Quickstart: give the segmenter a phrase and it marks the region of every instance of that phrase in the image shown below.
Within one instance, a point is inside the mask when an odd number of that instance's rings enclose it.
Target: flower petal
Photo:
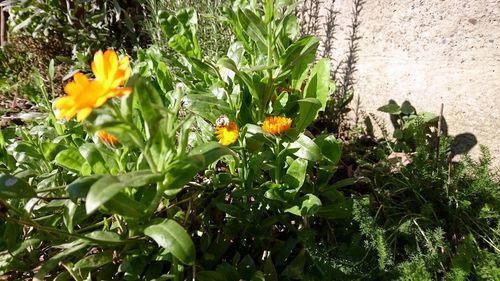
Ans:
[[[82,109],[78,112],[77,117],[77,121],[79,122],[85,119],[89,116],[92,111],[92,108],[86,108]]]
[[[95,53],[93,63],[92,61],[91,67],[95,77],[100,80],[105,80],[106,78],[105,67],[103,54],[101,50],[100,50]]]

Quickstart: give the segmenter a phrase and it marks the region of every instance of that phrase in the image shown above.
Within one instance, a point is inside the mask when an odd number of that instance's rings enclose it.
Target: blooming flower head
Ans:
[[[292,119],[286,117],[276,116],[270,116],[268,117],[267,117],[262,125],[262,129],[266,132],[274,135],[278,135],[282,134],[287,131],[291,127]]]
[[[103,56],[102,51],[98,51],[95,55],[92,64],[92,68],[96,79],[91,80],[80,72],[75,74],[72,81],[65,85],[64,91],[67,95],[56,100],[53,106],[59,110],[57,118],[69,120],[76,115],[78,122],[86,119],[93,109],[101,106],[109,99],[113,97],[126,95],[130,93],[131,89],[127,87],[121,87],[129,77],[131,71],[128,62],[128,58],[126,57],[119,61],[116,54],[113,50],[107,50]]]
[[[111,145],[114,145],[118,143],[118,139],[114,136],[102,130],[98,132],[98,136],[100,140],[104,143]]]
[[[227,146],[236,142],[239,136],[238,127],[236,123],[234,122],[219,122],[219,118],[215,129],[215,133],[217,138],[218,139],[220,144]]]
[[[131,69],[129,65],[129,60],[127,56],[125,56],[118,62],[118,57],[115,51],[108,49],[104,53],[100,50],[95,53],[93,62],[91,64],[91,69],[95,76],[95,80],[103,84],[105,88],[116,91],[116,95],[121,96],[129,93],[126,88],[117,88],[124,84],[130,76],[131,72]]]

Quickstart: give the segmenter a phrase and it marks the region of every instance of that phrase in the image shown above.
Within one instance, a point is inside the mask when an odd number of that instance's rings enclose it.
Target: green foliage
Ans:
[[[480,159],[476,162],[467,156],[453,166],[449,159],[451,139],[441,136],[439,151],[431,145],[431,139],[425,136],[435,118],[425,119],[429,114],[416,115],[413,108],[410,112],[396,105],[387,105],[380,109],[398,117],[397,121],[401,126],[403,136],[390,143],[381,142],[382,146],[388,145],[397,149],[408,149],[405,155],[410,161],[405,163],[400,159],[395,163],[389,159],[382,159],[375,164],[359,161],[364,175],[371,179],[372,193],[369,197],[356,198],[353,210],[354,220],[359,223],[360,230],[375,253],[380,266],[385,265],[386,274],[398,276],[403,280],[435,280],[443,278],[450,280],[467,280],[480,277],[481,269],[475,265],[480,264],[484,255],[498,255],[500,238],[497,231],[499,224],[499,176],[491,167],[491,158],[487,149],[482,146]],[[493,260],[486,271],[492,274],[498,270],[499,264]]]
[[[396,151],[404,151],[406,152],[415,151],[416,146],[424,146],[428,141],[427,137],[431,134],[430,127],[436,127],[438,120],[438,116],[430,112],[417,113],[415,109],[410,102],[406,101],[400,106],[395,102],[391,100],[388,104],[377,109],[380,111],[390,114],[391,120],[394,127],[394,131],[393,136],[396,140],[393,149]]]
[[[392,115],[398,130],[393,141],[386,137],[377,147],[367,148],[360,143],[348,144],[330,134],[308,131],[328,107],[331,93],[338,91],[330,75],[330,60],[322,59],[314,63],[319,40],[311,36],[300,36],[293,1],[236,1],[211,14],[209,7],[186,8],[175,2],[148,1],[148,22],[153,45],[138,47],[132,76],[125,86],[132,88],[132,94],[110,100],[94,110],[83,123],[57,121],[50,101],[57,70],[54,61],[48,63],[49,92],[40,78],[37,84],[40,94],[37,101],[42,117],[20,126],[1,127],[0,144],[0,275],[9,275],[15,279],[92,280],[397,280],[494,280],[499,272],[499,176],[491,167],[491,157],[484,147],[479,162],[467,157],[449,169],[450,140],[442,136],[435,145],[429,135],[437,119],[429,114],[418,114],[409,103],[387,105],[379,109]],[[283,126],[281,132],[271,132],[263,124],[269,116],[288,117],[292,122],[290,128]],[[229,129],[229,122],[234,122],[238,137],[225,146],[218,142],[214,131]],[[24,27],[31,28],[31,21],[45,22],[46,18],[29,14],[35,7],[24,7],[18,16],[32,19]],[[395,165],[387,156],[393,151],[403,153],[412,161]],[[117,142],[107,143],[97,137],[102,130],[117,138]],[[73,19],[70,14],[57,10],[44,12]],[[120,1],[112,1],[115,9],[104,17],[116,15]],[[351,163],[354,172],[345,171],[345,163]],[[97,4],[91,2],[82,5],[85,9]],[[113,24],[128,25],[126,19]],[[220,26],[220,33],[210,38]]]
[[[147,34],[142,32],[141,24],[145,21],[145,12],[142,1],[73,1],[69,2],[63,1],[33,1],[13,1],[10,8],[9,26],[13,34],[28,34],[36,38],[41,38],[48,40],[55,34],[62,37],[66,44],[73,48],[73,58],[79,59],[82,63],[87,60],[89,55],[96,50],[110,47],[130,49],[134,46],[146,43],[149,39]]]

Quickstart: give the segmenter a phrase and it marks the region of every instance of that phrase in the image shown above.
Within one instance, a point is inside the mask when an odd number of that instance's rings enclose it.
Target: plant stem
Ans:
[[[165,190],[165,188],[163,185],[163,183],[157,183],[157,189],[154,197],[151,203],[146,211],[146,214],[149,216],[153,215],[161,201],[162,197],[163,199],[163,194]]]
[[[73,270],[71,266],[70,266],[65,263],[61,263],[61,264],[68,272],[72,277],[74,280],[79,281],[83,281],[83,279]]]
[[[275,150],[276,160],[275,177],[275,181],[278,185],[280,182],[280,172],[281,166],[280,155],[280,151],[281,141],[280,137],[276,137],[276,145]]]
[[[40,193],[54,191],[66,188],[66,185],[62,186],[58,186],[39,190],[34,191],[37,193]]]
[[[172,269],[172,273],[174,277],[173,281],[179,281],[181,280],[180,276],[180,272],[178,270],[178,261],[176,257],[172,256],[172,263],[171,267]]]

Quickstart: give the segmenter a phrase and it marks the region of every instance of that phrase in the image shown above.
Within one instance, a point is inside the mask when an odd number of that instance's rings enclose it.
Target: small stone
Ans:
[[[477,24],[477,20],[475,19],[469,19],[468,22],[474,25]]]

